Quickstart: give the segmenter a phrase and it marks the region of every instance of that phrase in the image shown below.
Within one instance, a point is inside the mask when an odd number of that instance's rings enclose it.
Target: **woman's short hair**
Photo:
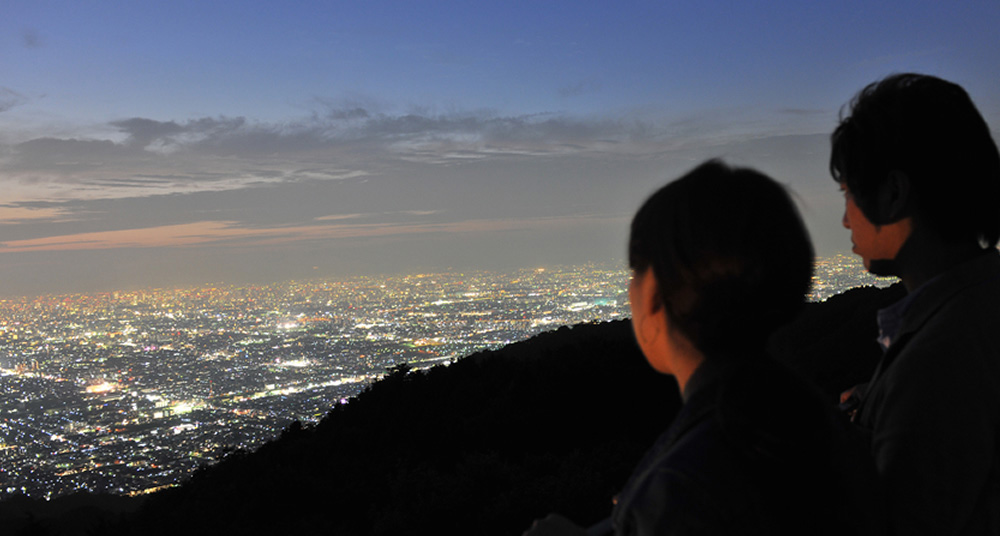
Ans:
[[[770,334],[778,327],[792,319],[802,308],[811,284],[814,260],[814,252],[806,228],[786,188],[759,172],[745,168],[734,168],[714,160],[703,164],[652,194],[637,212],[632,222],[628,251],[630,268],[640,273],[650,267],[658,283],[659,297],[666,309],[668,321],[705,354],[762,350]]]
[[[957,84],[932,76],[912,73],[895,74],[868,85],[852,99],[848,116],[844,116],[831,136],[832,146],[830,169],[834,180],[847,185],[862,212],[874,225],[891,223],[880,209],[878,193],[893,171],[903,172],[909,179],[915,201],[913,217],[917,224],[926,226],[953,243],[979,241],[982,246],[994,247],[1000,237],[1000,212],[997,205],[1000,194],[1000,155],[986,123],[965,90]]]

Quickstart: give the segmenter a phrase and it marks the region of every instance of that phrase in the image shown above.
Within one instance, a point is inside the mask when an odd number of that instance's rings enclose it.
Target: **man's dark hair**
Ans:
[[[794,317],[803,306],[813,273],[814,252],[803,222],[786,189],[772,179],[752,169],[730,167],[718,161],[709,161],[655,192],[639,209],[632,222],[628,251],[630,267],[637,272],[652,268],[669,321],[706,355],[744,350],[761,351],[770,333]]]
[[[846,185],[863,214],[875,225],[887,224],[899,219],[887,215],[884,207],[879,207],[879,194],[892,172],[901,172],[908,177],[913,201],[910,210],[915,224],[936,232],[947,241],[954,243],[977,241],[984,246],[994,247],[1000,237],[1000,211],[996,205],[1000,195],[1000,155],[987,125],[964,89],[956,84],[932,76],[907,73],[894,75],[868,85],[855,96],[850,105],[850,115],[843,117],[832,135],[831,174],[836,181]]]

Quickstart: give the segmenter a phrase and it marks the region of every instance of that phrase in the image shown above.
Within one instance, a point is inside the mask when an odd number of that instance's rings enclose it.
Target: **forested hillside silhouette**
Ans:
[[[291,425],[276,439],[252,453],[235,452],[212,467],[200,470],[184,485],[152,495],[132,514],[88,515],[86,525],[67,522],[80,512],[24,515],[31,506],[0,507],[0,521],[20,534],[357,534],[519,534],[536,518],[556,510],[587,525],[608,515],[612,500],[647,447],[667,426],[681,404],[673,379],[654,373],[636,347],[628,320],[566,327],[497,350],[474,354],[453,364],[419,372],[400,365],[347,404],[337,406],[316,426]],[[877,361],[875,311],[902,296],[901,287],[887,289],[859,288],[809,306],[798,320],[777,334],[772,342],[773,354],[824,389],[833,404],[840,390],[867,379]]]

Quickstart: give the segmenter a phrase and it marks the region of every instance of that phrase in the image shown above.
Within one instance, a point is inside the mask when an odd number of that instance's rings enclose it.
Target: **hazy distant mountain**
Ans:
[[[96,499],[90,498],[89,515],[81,517],[81,508],[42,512],[37,503],[0,504],[0,523],[23,534],[99,533],[104,534],[518,534],[534,519],[555,510],[586,524],[607,516],[615,495],[646,448],[666,428],[680,405],[675,382],[650,370],[634,343],[628,321],[564,327],[496,351],[479,353],[453,364],[421,372],[398,368],[346,405],[337,406],[315,427],[290,426],[280,438],[251,453],[234,453],[213,467],[199,471],[186,485],[151,496],[136,513],[113,525],[93,512]],[[875,339],[874,311],[899,297],[902,289],[860,288],[807,307],[801,318],[778,334],[772,344],[775,355],[826,390],[832,402],[840,390],[867,379],[879,355]],[[21,513],[35,507],[35,522]]]

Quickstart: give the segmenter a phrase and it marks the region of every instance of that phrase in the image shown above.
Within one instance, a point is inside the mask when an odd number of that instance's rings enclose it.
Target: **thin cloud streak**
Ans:
[[[27,97],[13,90],[6,87],[0,86],[0,113],[5,112],[28,101]]]
[[[238,222],[207,221],[147,228],[54,236],[43,238],[0,242],[0,252],[6,253],[52,251],[76,251],[141,248],[210,247],[246,246],[263,247],[304,241],[397,236],[427,233],[442,234],[462,234],[522,230],[539,230],[571,227],[575,225],[625,221],[625,216],[586,215],[580,216],[552,218],[467,220],[458,222],[385,224],[320,225],[267,229],[248,229],[240,226]],[[345,215],[344,218],[318,218],[323,219],[350,219],[361,215]]]

